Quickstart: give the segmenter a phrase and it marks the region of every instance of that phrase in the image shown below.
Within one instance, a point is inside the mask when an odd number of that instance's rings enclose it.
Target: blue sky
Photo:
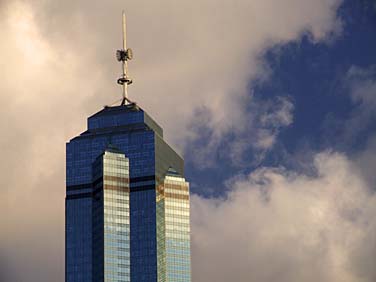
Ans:
[[[306,169],[301,163],[293,161],[292,155],[298,154],[305,150],[317,152],[328,149],[344,152],[350,155],[364,149],[368,139],[375,133],[376,128],[375,121],[376,115],[371,116],[368,124],[348,140],[344,135],[344,125],[351,117],[359,105],[351,99],[347,75],[352,66],[373,71],[368,75],[368,79],[376,79],[375,67],[376,63],[376,10],[375,3],[371,1],[353,1],[347,0],[338,9],[337,14],[343,24],[341,33],[328,42],[314,42],[310,33],[303,35],[299,40],[286,44],[279,45],[267,50],[263,56],[271,70],[271,74],[266,81],[253,83],[249,91],[254,94],[255,98],[261,100],[273,99],[278,96],[284,96],[289,98],[294,106],[292,123],[281,130],[276,146],[267,152],[263,158],[255,163],[252,150],[248,150],[243,157],[244,164],[240,166],[235,165],[227,158],[226,154],[214,154],[217,164],[204,169],[198,167],[190,154],[186,154],[187,175],[189,179],[194,179],[193,192],[207,196],[221,195],[225,190],[224,185],[218,186],[219,179],[222,183],[227,179],[237,174],[245,174],[261,166],[282,166],[299,170]],[[199,141],[206,145],[208,141],[204,138]],[[226,151],[226,144],[222,144],[222,148]]]

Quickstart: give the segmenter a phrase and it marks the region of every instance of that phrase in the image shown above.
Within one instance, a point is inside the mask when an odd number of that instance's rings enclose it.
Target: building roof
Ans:
[[[101,131],[105,130],[109,128],[122,127],[138,128],[141,126],[146,126],[162,137],[163,137],[163,130],[145,111],[135,104],[127,104],[129,105],[115,106],[106,106],[101,110],[94,114],[88,118],[88,132],[84,132],[87,133]]]

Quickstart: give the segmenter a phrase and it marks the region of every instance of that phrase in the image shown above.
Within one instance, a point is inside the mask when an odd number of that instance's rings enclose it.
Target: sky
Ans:
[[[64,281],[65,142],[86,129],[86,117],[121,99],[121,91],[116,83],[121,68],[115,58],[115,50],[121,48],[121,9],[127,12],[127,43],[135,53],[128,66],[133,81],[128,94],[164,128],[165,139],[185,158],[186,176],[191,185],[192,271],[194,282],[220,281],[289,281],[376,282],[374,263],[376,252],[376,177],[374,172],[376,163],[376,2],[372,0],[247,0],[225,1],[203,0],[199,2],[162,0],[157,2],[145,1],[35,1],[1,0],[0,5],[0,103],[1,153],[0,174],[0,281]]]

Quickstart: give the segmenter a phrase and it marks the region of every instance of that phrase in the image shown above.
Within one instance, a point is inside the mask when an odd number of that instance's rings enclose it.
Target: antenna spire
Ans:
[[[122,100],[121,105],[127,104],[132,102],[128,99],[127,87],[132,83],[132,78],[131,80],[128,76],[128,60],[131,60],[133,57],[133,53],[131,49],[126,47],[126,16],[124,11],[123,9],[122,16],[123,40],[123,45],[121,50],[117,50],[116,55],[117,60],[122,63],[122,73],[121,77],[117,80],[117,83],[122,86]]]

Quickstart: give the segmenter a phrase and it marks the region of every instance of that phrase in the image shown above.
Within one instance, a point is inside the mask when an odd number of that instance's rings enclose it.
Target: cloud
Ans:
[[[262,53],[269,47],[298,39],[301,34],[310,32],[314,41],[324,40],[340,30],[340,22],[336,16],[336,10],[341,1],[333,0],[315,1],[300,1],[292,0],[282,3],[275,1],[239,1],[230,3],[207,0],[196,6],[188,1],[153,3],[143,1],[126,3],[129,32],[128,41],[135,51],[135,60],[130,63],[130,71],[135,81],[130,90],[130,95],[153,114],[165,127],[168,138],[182,149],[185,145],[185,140],[193,135],[187,128],[192,122],[196,109],[203,109],[208,112],[207,128],[214,131],[216,136],[220,136],[236,127],[241,127],[249,120],[243,116],[246,110],[243,102],[248,93],[250,79],[263,79],[268,72],[261,58]],[[82,54],[89,52],[92,56],[86,61],[81,60],[82,64],[91,67],[91,60],[99,64],[92,66],[106,70],[106,87],[112,94],[97,98],[104,103],[115,100],[119,92],[114,82],[118,67],[108,46],[117,47],[120,37],[120,26],[116,20],[117,11],[122,7],[121,1],[115,1],[112,5],[88,2],[65,1],[63,6],[53,2],[44,2],[36,19],[47,39],[71,48]],[[75,41],[74,47],[66,42],[68,38]],[[97,110],[97,104],[92,103],[91,110]]]
[[[359,168],[359,171],[368,182],[368,185],[376,191],[376,178],[372,168],[374,168],[376,164],[376,135],[371,133],[374,132],[374,125],[376,120],[376,116],[375,112],[376,108],[376,65],[372,65],[367,68],[364,68],[353,66],[348,70],[346,77],[346,85],[351,99],[354,104],[354,108],[350,115],[349,119],[344,122],[344,134],[343,139],[352,144],[360,140],[363,144],[360,150],[353,153],[353,158],[356,162]],[[371,132],[365,137],[365,132]]]
[[[347,71],[343,76],[341,94],[345,93],[349,97],[352,104],[352,108],[345,120],[332,117],[329,120],[328,132],[335,130],[335,133],[340,143],[347,145],[354,145],[363,139],[363,134],[372,127],[376,118],[375,112],[376,106],[376,65],[371,65],[365,68],[353,65]]]
[[[229,133],[224,135],[208,128],[207,126],[210,116],[206,110],[196,111],[196,116],[191,123],[196,125],[190,128],[194,134],[188,149],[192,153],[191,157],[197,167],[204,168],[211,167],[215,167],[218,160],[216,156],[220,152],[218,157],[235,167],[243,167],[249,165],[249,154],[252,154],[252,158],[256,164],[262,161],[265,155],[274,145],[281,130],[290,125],[293,121],[293,112],[294,106],[289,97],[282,97],[278,96],[274,99],[264,100],[257,99],[252,95],[247,101],[248,111],[243,113],[243,117],[247,121],[243,124],[240,123],[233,127]],[[206,143],[200,145],[200,139],[205,140]],[[244,159],[248,159],[246,163]]]
[[[353,157],[353,158],[359,169],[359,173],[361,173],[367,182],[370,187],[375,191],[376,191],[376,176],[374,172],[374,168],[376,167],[376,135],[372,135],[368,140],[366,144],[365,149],[355,153]]]
[[[0,217],[0,263],[6,266],[7,281],[51,281],[62,280],[64,275],[64,142],[85,129],[85,117],[120,97],[120,91],[115,83],[119,69],[113,51],[120,46],[120,10],[126,6],[128,18],[128,43],[135,51],[135,58],[130,64],[130,70],[135,82],[130,91],[130,97],[134,99],[162,124],[170,141],[183,150],[188,143],[200,139],[194,126],[205,121],[205,129],[219,140],[234,131],[241,141],[233,151],[234,159],[249,145],[267,149],[275,143],[278,130],[291,122],[293,106],[283,97],[273,101],[257,101],[249,95],[250,81],[266,79],[269,71],[262,59],[263,52],[274,45],[296,40],[304,33],[311,32],[313,41],[325,40],[340,29],[340,21],[335,15],[341,0],[240,1],[230,2],[206,0],[195,6],[189,1],[165,1],[160,2],[139,1],[114,1],[108,2],[78,1],[38,1],[32,4],[26,1],[7,1],[0,4],[1,69],[0,100],[3,106],[0,115],[2,159],[0,166],[0,212],[6,217]],[[195,115],[200,110],[206,113],[206,121]],[[247,133],[251,130],[257,134],[251,138]],[[248,105],[254,112],[249,114]]]
[[[376,108],[376,64],[367,68],[363,68],[355,66],[350,67],[345,78],[345,85],[347,88],[351,99],[355,106],[355,110],[352,112],[351,117],[347,122],[346,129],[346,134],[349,135],[348,138],[354,137],[369,127],[376,117],[374,111]]]
[[[371,265],[376,251],[375,237],[376,223],[374,216],[376,209],[376,196],[368,187],[351,162],[343,154],[324,152],[316,155],[314,165],[317,171],[317,176],[313,177],[280,168],[262,168],[241,179],[233,180],[229,194],[223,199],[205,199],[198,196],[192,197],[192,207],[193,269],[194,281],[290,281],[328,281],[332,282],[375,281],[376,273]]]

